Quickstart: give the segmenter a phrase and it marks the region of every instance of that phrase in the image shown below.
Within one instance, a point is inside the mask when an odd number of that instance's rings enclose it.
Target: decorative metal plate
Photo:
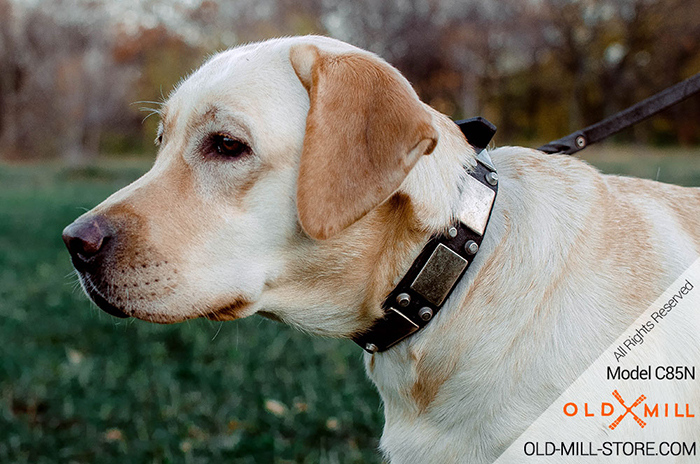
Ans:
[[[463,258],[443,244],[438,244],[428,260],[413,282],[410,287],[431,303],[437,306],[441,305],[458,279],[468,264],[467,260]]]
[[[459,214],[459,220],[464,224],[482,236],[488,222],[492,206],[496,195],[494,191],[471,176],[466,176],[466,181],[462,195],[462,208]]]

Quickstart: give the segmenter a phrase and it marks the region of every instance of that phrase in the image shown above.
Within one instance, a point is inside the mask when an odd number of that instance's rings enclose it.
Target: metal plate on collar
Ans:
[[[415,291],[425,298],[429,302],[437,306],[441,305],[460,276],[468,264],[467,260],[463,258],[443,244],[438,244],[426,263],[410,286]]]
[[[458,217],[461,222],[480,235],[483,235],[485,229],[488,221],[492,205],[495,198],[495,192],[471,176],[466,176],[466,180],[462,194],[462,207]]]
[[[493,172],[496,172],[496,169],[494,165],[488,152],[489,151],[485,149],[477,153],[477,159],[488,169]]]
[[[419,326],[402,313],[394,308],[390,308],[388,316],[389,319],[393,320],[394,330],[403,332],[401,336],[385,347],[382,351],[394,345],[408,336],[419,330]]]

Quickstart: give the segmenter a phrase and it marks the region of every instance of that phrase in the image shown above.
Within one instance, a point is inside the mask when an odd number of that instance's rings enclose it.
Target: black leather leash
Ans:
[[[540,147],[538,149],[546,153],[555,154],[553,153],[573,154],[581,150],[645,119],[659,112],[684,100],[700,91],[700,73],[699,73],[636,104],[597,123]]]
[[[438,312],[472,262],[479,250],[498,189],[498,177],[486,150],[497,128],[484,118],[478,117],[456,122],[472,147],[477,151],[476,166],[467,171],[471,178],[479,182],[470,181],[477,191],[485,192],[486,205],[481,214],[482,221],[477,221],[468,225],[460,221],[450,226],[446,232],[434,235],[427,243],[399,283],[389,294],[382,305],[384,316],[375,322],[369,330],[354,337],[354,341],[369,353],[384,351],[427,325]]]

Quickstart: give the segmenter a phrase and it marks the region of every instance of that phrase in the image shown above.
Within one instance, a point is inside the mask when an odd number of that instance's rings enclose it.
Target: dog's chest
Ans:
[[[370,355],[366,357],[368,374],[378,388],[384,402],[385,424],[380,444],[382,450],[392,463],[423,463],[427,462],[468,463],[492,462],[507,446],[513,439],[513,431],[519,427],[520,418],[510,412],[523,410],[519,397],[511,398],[511,411],[504,410],[498,399],[509,394],[495,384],[486,389],[475,380],[484,376],[473,369],[462,366],[436,366],[432,368],[422,367],[409,350],[405,350],[403,362],[397,362],[400,353],[392,353],[392,358],[372,361]],[[432,376],[421,379],[421,374]],[[447,373],[453,374],[449,376],[440,375]]]

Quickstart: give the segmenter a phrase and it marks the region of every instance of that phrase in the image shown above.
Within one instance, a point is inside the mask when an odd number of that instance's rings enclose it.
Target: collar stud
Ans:
[[[498,181],[498,176],[496,172],[488,172],[485,177],[487,182],[491,185],[493,186],[497,185]]]
[[[429,307],[425,307],[421,308],[418,313],[418,315],[422,320],[427,322],[428,321],[432,318],[433,314],[433,310]]]
[[[407,293],[400,293],[396,298],[397,304],[402,307],[408,307],[411,302],[411,298],[409,294]]]

